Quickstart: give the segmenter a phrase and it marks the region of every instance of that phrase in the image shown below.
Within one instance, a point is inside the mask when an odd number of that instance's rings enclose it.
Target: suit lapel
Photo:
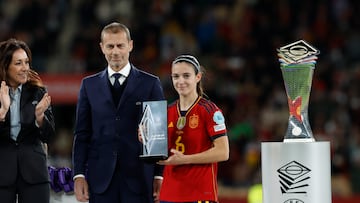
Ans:
[[[22,90],[20,100],[20,109],[23,109],[24,105],[26,104],[29,99],[29,98],[31,95],[28,90],[28,87],[25,83],[22,87]],[[37,104],[38,103],[34,104],[36,106]]]
[[[131,68],[130,73],[127,79],[127,84],[122,95],[120,100],[119,105],[118,107],[124,103],[131,95],[131,94],[134,90],[136,87],[138,83],[138,79],[137,79],[139,75],[138,71],[135,67],[131,65]]]
[[[99,85],[100,91],[99,93],[103,94],[105,96],[102,98],[106,98],[108,101],[106,102],[112,103],[115,107],[115,104],[112,98],[111,88],[110,84],[111,85],[109,81],[108,76],[107,67],[99,76],[100,82],[101,84]]]
[[[36,106],[41,99],[40,97],[38,100],[30,101],[32,96],[33,96],[34,92],[30,90],[28,85],[25,84],[22,86],[22,90],[20,98],[20,122],[23,123],[32,119],[32,118],[35,114],[35,110]],[[33,108],[26,108],[26,105],[30,105],[28,104],[33,105]]]
[[[30,85],[26,84],[22,85],[22,90],[20,100],[20,122],[23,123],[31,123],[34,119],[35,112],[36,106],[41,100],[42,98],[43,92],[39,89],[35,87],[31,87]]]
[[[22,87],[20,99],[20,123],[24,123],[26,121],[32,118],[29,118],[30,115],[31,117],[35,115],[35,109],[40,100],[38,101],[33,101],[35,102],[31,105],[34,105],[34,108],[25,108],[25,105],[28,105],[29,103],[30,98],[31,94],[30,95],[29,89],[27,85],[23,85]],[[18,139],[20,139],[20,137],[21,133],[19,133]],[[30,110],[27,110],[28,109]]]

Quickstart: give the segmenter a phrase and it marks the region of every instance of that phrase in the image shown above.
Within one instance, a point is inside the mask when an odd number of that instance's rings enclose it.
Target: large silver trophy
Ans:
[[[300,40],[277,49],[286,92],[288,101],[289,111],[288,127],[283,142],[264,142],[261,144],[262,160],[263,203],[331,203],[331,183],[330,160],[330,143],[325,141],[321,142],[316,142],[313,136],[310,126],[308,116],[308,106],[313,74],[317,58],[319,51],[315,48],[303,40]]]
[[[147,162],[155,163],[156,161],[166,159],[168,155],[167,138],[167,102],[164,100],[160,101],[147,101],[142,103],[142,110],[143,108],[142,118],[139,124],[139,132],[142,136],[143,148],[143,152],[140,158]]]
[[[288,102],[290,116],[289,117],[288,128],[284,142],[299,141],[309,141],[307,142],[315,141],[311,130],[308,118],[308,106],[311,87],[313,74],[315,67],[317,57],[315,56],[320,52],[302,40],[282,47],[278,50],[281,64],[281,69],[284,81]]]

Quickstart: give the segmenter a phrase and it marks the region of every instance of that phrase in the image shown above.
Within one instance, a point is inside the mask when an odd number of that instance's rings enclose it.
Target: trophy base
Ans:
[[[313,138],[286,138],[282,141],[286,143],[295,142],[315,142],[315,139]]]
[[[288,143],[276,142],[262,142],[261,147],[262,189],[263,203],[331,203],[331,170],[330,147],[330,142],[292,142]]]
[[[168,156],[161,154],[157,155],[155,154],[153,155],[141,155],[139,156],[141,160],[142,160],[147,163],[155,163],[161,160],[165,160],[169,157]]]

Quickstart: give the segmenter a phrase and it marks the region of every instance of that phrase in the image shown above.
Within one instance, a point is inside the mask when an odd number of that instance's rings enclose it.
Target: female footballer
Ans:
[[[217,170],[218,170],[217,162],[226,161],[229,157],[229,146],[225,121],[222,111],[212,102],[204,97],[201,84],[202,74],[201,67],[198,61],[194,56],[188,55],[179,55],[172,63],[171,76],[173,85],[179,96],[178,100],[168,106],[168,136],[169,158],[158,162],[158,164],[165,165],[164,169],[162,186],[160,192],[160,203],[177,203],[181,202],[192,203],[213,203],[218,202]]]

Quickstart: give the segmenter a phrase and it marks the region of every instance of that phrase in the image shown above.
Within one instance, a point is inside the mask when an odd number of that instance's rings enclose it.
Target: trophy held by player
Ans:
[[[167,102],[164,100],[160,101],[146,101],[142,103],[142,118],[139,124],[139,131],[142,138],[143,148],[143,152],[140,158],[147,162],[151,163],[155,163],[159,160],[165,160],[168,156],[167,133]]]
[[[331,203],[331,183],[330,160],[330,143],[325,141],[321,142],[316,142],[313,136],[310,126],[308,116],[308,107],[313,75],[317,58],[319,51],[315,48],[303,40],[300,40],[277,49],[289,107],[289,117],[287,130],[283,142],[263,142],[261,145],[262,175],[263,203],[322,203]]]

